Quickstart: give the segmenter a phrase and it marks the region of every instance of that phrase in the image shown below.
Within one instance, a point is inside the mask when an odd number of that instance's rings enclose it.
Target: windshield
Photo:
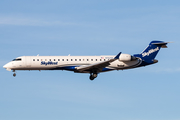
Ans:
[[[17,59],[13,59],[12,61],[21,61],[23,59],[19,58],[15,58]]]

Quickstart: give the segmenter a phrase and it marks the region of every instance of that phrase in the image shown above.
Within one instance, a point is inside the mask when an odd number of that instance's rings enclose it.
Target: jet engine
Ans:
[[[120,61],[124,61],[124,62],[136,60],[136,57],[133,56],[128,54],[121,54],[119,58]]]

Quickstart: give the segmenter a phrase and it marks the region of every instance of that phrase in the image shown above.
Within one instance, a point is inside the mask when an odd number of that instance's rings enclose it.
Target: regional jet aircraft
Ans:
[[[11,71],[11,70],[15,73],[13,74],[14,78],[16,75],[15,71],[18,70],[65,70],[72,71],[76,73],[89,73],[90,75],[90,80],[94,80],[97,76],[98,74],[102,72],[106,72],[114,70],[119,70],[130,69],[149,65],[159,62],[155,58],[157,54],[161,48],[167,48],[167,46],[166,46],[168,42],[158,41],[152,41],[148,46],[142,53],[133,55],[127,54],[118,53],[115,57],[114,55],[109,56],[105,55],[99,56],[38,56],[24,56],[14,59],[10,62],[3,66],[6,70]]]

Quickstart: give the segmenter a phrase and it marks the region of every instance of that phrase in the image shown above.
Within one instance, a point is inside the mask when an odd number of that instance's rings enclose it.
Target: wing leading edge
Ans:
[[[102,69],[110,65],[110,63],[114,62],[115,60],[119,59],[119,58],[121,54],[121,51],[119,54],[114,57],[114,59],[110,59],[110,60],[97,63],[89,65],[85,65],[77,67],[76,68],[77,71],[75,72],[83,72],[81,73],[89,71],[93,73],[95,70],[98,74],[98,72],[102,71]]]

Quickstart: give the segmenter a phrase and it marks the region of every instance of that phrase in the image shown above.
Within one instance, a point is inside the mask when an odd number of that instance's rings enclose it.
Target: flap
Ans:
[[[119,57],[121,53],[121,51],[114,59],[110,59],[110,60],[97,63],[89,65],[82,66],[76,67],[77,70],[81,72],[84,71],[92,71],[90,70],[94,71],[92,70],[100,71],[104,68],[110,65],[110,63],[114,62],[115,60],[119,59]]]

